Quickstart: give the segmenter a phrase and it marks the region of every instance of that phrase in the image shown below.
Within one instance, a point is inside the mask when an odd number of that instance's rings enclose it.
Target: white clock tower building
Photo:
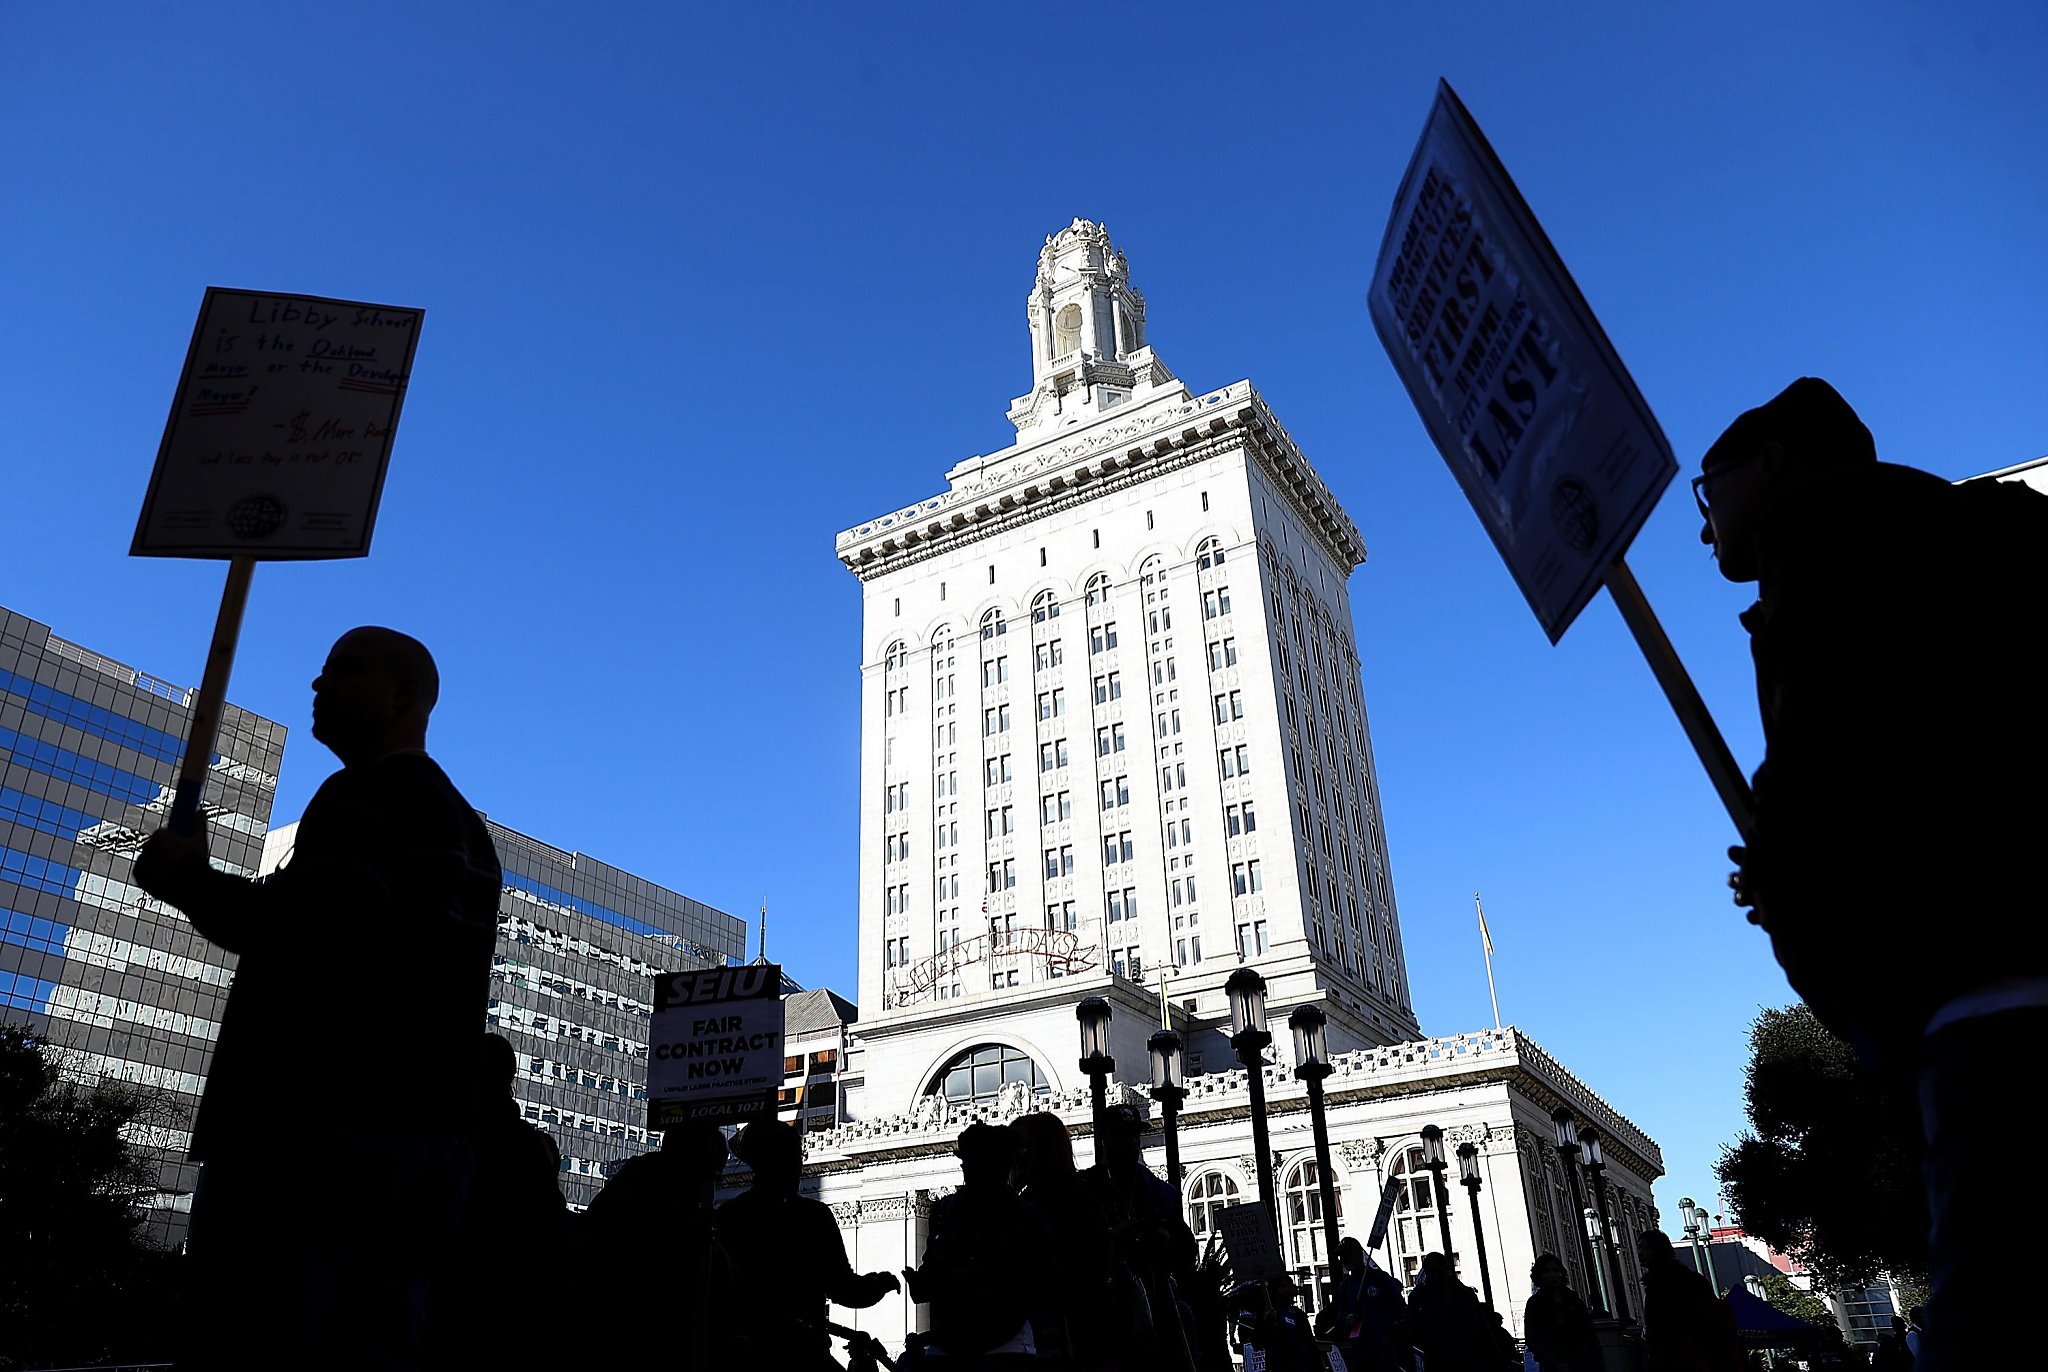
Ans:
[[[959,1181],[951,1143],[965,1125],[1050,1112],[1086,1144],[1092,1097],[1079,1063],[1076,1003],[1095,995],[1111,1003],[1112,1099],[1144,1106],[1148,1039],[1164,1017],[1185,1042],[1187,1098],[1178,1117],[1179,1197],[1198,1241],[1215,1236],[1224,1210],[1273,1190],[1283,1261],[1307,1290],[1330,1271],[1323,1189],[1345,1234],[1379,1238],[1387,1270],[1411,1277],[1426,1252],[1450,1246],[1516,1329],[1533,1257],[1558,1252],[1583,1294],[1614,1276],[1631,1303],[1641,1295],[1628,1239],[1657,1221],[1649,1190],[1663,1165],[1654,1142],[1514,1026],[1425,1038],[1412,1010],[1349,605],[1349,578],[1366,556],[1360,534],[1259,395],[1244,381],[1199,396],[1175,379],[1148,345],[1145,302],[1103,226],[1080,219],[1045,242],[1028,306],[1032,388],[1010,406],[1015,444],[953,465],[945,491],[839,534],[837,552],[863,584],[859,1017],[839,1041],[831,1106],[806,1133],[807,1184],[830,1206],[856,1268],[885,1271],[922,1260],[932,1202]],[[1612,1268],[1589,1260],[1575,1178],[1551,1142],[1558,1118],[1599,1131],[1617,1246]],[[1310,1002],[1328,1019],[1327,1157],[1315,1147],[1305,1085],[1293,1075],[1286,1013]],[[1229,1050],[1225,980],[1243,965],[1266,977],[1275,1058],[1248,1069]],[[836,1316],[893,1343],[923,1321],[920,1306],[890,1303]],[[1427,1170],[1432,1140],[1456,1149],[1481,1189],[1451,1202]],[[1249,1120],[1262,1109],[1271,1135],[1262,1157]]]
[[[1328,1013],[1333,1051],[1416,1038],[1349,605],[1349,575],[1366,557],[1359,532],[1249,382],[1198,395],[1173,377],[1147,342],[1144,300],[1103,226],[1079,219],[1044,244],[1028,306],[1033,388],[1010,406],[1017,442],[951,468],[946,492],[841,533],[837,552],[864,587],[859,995],[871,1110],[902,1110],[945,1084],[951,1053],[989,1045],[988,1025],[1017,1053],[981,1077],[1053,1090],[1072,1074],[1075,1001],[1091,993],[1153,1008],[1126,1014],[1118,1056],[1138,1068],[1162,993],[1197,1065],[1205,1052],[1222,1064],[1223,980],[1245,963],[1265,974],[1278,1021],[1290,1004],[1316,999]]]

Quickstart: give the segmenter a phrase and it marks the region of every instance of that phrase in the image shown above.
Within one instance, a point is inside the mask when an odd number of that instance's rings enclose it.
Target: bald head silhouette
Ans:
[[[439,674],[431,654],[420,641],[400,632],[376,625],[352,629],[338,638],[313,684],[313,734],[347,766],[367,763],[397,751],[424,748],[428,719],[438,699]]]

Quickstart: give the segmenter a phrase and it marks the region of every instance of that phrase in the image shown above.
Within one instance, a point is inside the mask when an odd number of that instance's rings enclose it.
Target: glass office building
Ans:
[[[195,694],[55,636],[47,626],[0,607],[0,1020],[28,1024],[60,1053],[68,1070],[87,1079],[110,1078],[160,1090],[161,1119],[135,1139],[159,1166],[150,1233],[158,1243],[175,1243],[182,1234],[196,1168],[185,1161],[189,1122],[208,1068],[235,959],[201,939],[179,912],[145,896],[129,879],[134,853],[167,813]],[[212,855],[227,870],[253,875],[265,841],[286,734],[284,726],[230,705],[225,708],[205,799]]]
[[[57,1048],[73,1075],[156,1088],[162,1108],[135,1140],[158,1165],[150,1238],[168,1246],[181,1241],[197,1171],[184,1157],[236,958],[204,940],[178,911],[144,895],[130,880],[133,855],[167,814],[194,693],[54,636],[47,626],[0,608],[0,1022],[25,1022]],[[488,823],[505,873],[486,1027],[506,1035],[520,1055],[517,1094],[524,1117],[552,1133],[563,1155],[562,1189],[572,1204],[586,1205],[614,1164],[647,1148],[645,1073],[654,974],[723,964],[745,953],[743,921],[582,854],[566,852],[498,824]],[[284,726],[229,705],[224,712],[205,801],[212,856],[227,871],[253,876],[273,869],[289,850],[297,825],[268,828],[286,736]]]
[[[648,1136],[645,1086],[654,974],[723,965],[744,955],[747,931],[743,920],[580,853],[569,853],[487,820],[504,870],[488,1023],[512,1042],[520,1057],[515,1091],[526,1119],[550,1131],[562,1153],[564,1194],[572,1205],[587,1205],[616,1164],[659,1143]]]
[[[504,873],[488,1005],[482,1029],[502,1034],[515,1048],[519,1072],[513,1089],[523,1116],[552,1135],[562,1155],[561,1187],[569,1203],[587,1205],[619,1162],[659,1145],[647,1129],[646,1076],[655,974],[720,966],[745,952],[744,921],[581,853],[564,851],[486,818]],[[260,866],[267,872],[285,860],[296,833],[295,822],[270,832]]]

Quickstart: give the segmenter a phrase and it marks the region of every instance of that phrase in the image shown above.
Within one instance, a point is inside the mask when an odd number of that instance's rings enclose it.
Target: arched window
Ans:
[[[1107,603],[1111,586],[1110,578],[1104,573],[1097,573],[1087,581],[1085,589],[1085,602],[1088,607],[1093,607]]]
[[[1203,540],[1198,546],[1197,551],[1198,570],[1206,570],[1225,563],[1225,553],[1218,539],[1212,538]]]
[[[1082,316],[1077,304],[1070,303],[1060,308],[1055,317],[1055,356],[1060,356],[1078,349],[1081,343]]]
[[[1007,627],[1000,609],[990,609],[982,618],[980,628],[980,635],[984,642],[1007,633]]]
[[[1402,1184],[1396,1195],[1393,1224],[1390,1229],[1400,1273],[1409,1285],[1413,1284],[1424,1254],[1442,1248],[1431,1174],[1423,1165],[1424,1151],[1417,1143],[1396,1156],[1388,1171],[1390,1176],[1401,1180]]]
[[[1314,1159],[1305,1159],[1288,1172],[1281,1203],[1287,1226],[1287,1264],[1292,1268],[1329,1266],[1330,1256],[1326,1251],[1319,1166]],[[1340,1191],[1333,1185],[1332,1195],[1341,1224],[1342,1209]]]
[[[936,1074],[926,1095],[944,1095],[950,1106],[956,1107],[995,1102],[1006,1083],[1023,1083],[1033,1095],[1048,1095],[1051,1088],[1030,1056],[1020,1049],[1000,1044],[983,1044],[970,1049],[957,1056]]]
[[[898,640],[889,645],[885,652],[885,671],[895,671],[901,669],[907,664],[908,653],[904,641]]]
[[[1189,1226],[1198,1242],[1205,1244],[1218,1229],[1220,1210],[1239,1202],[1240,1188],[1234,1180],[1221,1172],[1210,1172],[1196,1179],[1188,1193]]]
[[[1060,608],[1057,597],[1053,591],[1048,589],[1038,594],[1033,600],[1031,610],[1031,621],[1035,624],[1042,623],[1059,616]]]

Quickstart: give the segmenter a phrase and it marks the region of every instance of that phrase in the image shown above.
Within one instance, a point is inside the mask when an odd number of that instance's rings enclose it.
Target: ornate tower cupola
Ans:
[[[1015,401],[1008,414],[1022,441],[1083,422],[1175,379],[1146,343],[1145,300],[1130,282],[1126,258],[1112,244],[1105,226],[1079,218],[1045,241],[1028,307],[1033,365],[1033,390]]]

